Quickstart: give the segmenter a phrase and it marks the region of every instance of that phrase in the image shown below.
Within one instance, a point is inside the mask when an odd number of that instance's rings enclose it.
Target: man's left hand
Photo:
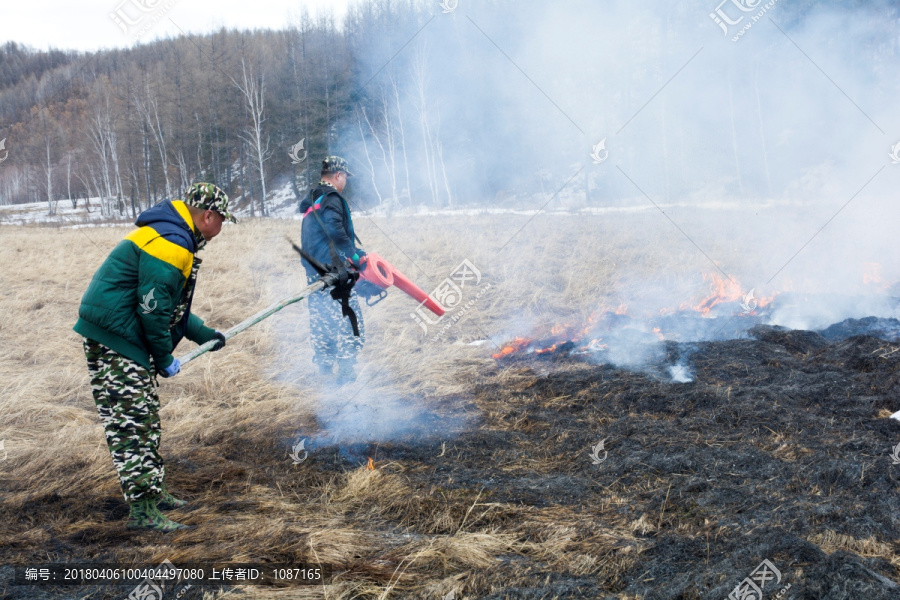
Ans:
[[[348,259],[351,264],[352,265],[357,268],[360,268],[362,264],[362,259],[368,254],[362,250],[357,249],[356,253]]]

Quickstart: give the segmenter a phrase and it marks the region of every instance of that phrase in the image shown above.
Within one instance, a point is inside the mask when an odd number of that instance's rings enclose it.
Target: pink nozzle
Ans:
[[[387,288],[393,285],[423,305],[438,316],[442,316],[445,312],[443,308],[434,301],[431,297],[383,258],[375,253],[369,253],[360,260],[362,267],[361,278],[383,289]]]

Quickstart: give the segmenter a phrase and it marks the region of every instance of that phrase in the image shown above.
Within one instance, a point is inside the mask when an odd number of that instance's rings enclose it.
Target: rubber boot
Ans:
[[[161,513],[157,506],[157,497],[146,496],[130,503],[130,513],[129,518],[126,524],[126,529],[151,529],[164,532],[170,532],[182,529],[188,529],[189,527],[171,520]]]
[[[322,376],[329,377],[333,375],[333,364],[317,363],[319,374]]]
[[[336,384],[342,385],[356,381],[357,377],[354,367],[354,363],[350,361],[338,361],[337,379]]]
[[[188,504],[186,500],[178,499],[169,493],[165,484],[162,484],[162,492],[159,497],[157,504],[157,508],[161,510],[171,510],[184,507]]]

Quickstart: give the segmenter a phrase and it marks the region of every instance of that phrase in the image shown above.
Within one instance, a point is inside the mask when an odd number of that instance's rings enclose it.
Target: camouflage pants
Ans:
[[[318,365],[332,366],[336,361],[354,364],[358,353],[363,346],[365,337],[363,317],[355,290],[351,291],[349,305],[357,316],[360,337],[354,336],[351,323],[341,312],[341,302],[330,297],[330,290],[317,291],[309,297],[310,333],[311,344],[314,354],[313,360]],[[308,278],[308,283],[314,283],[316,278]]]
[[[161,493],[164,474],[163,460],[158,451],[161,432],[159,414],[160,403],[150,370],[95,341],[83,338],[84,349],[91,377],[92,392],[105,433],[108,445],[126,501],[133,502],[145,496],[153,496]]]

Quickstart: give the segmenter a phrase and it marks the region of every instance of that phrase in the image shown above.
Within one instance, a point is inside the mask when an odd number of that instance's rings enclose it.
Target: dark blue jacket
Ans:
[[[335,188],[325,185],[320,185],[311,189],[308,197],[301,203],[300,210],[304,215],[301,228],[301,247],[318,261],[327,266],[332,264],[332,254],[329,243],[329,237],[342,263],[357,255],[362,257],[365,253],[354,245],[358,240],[355,235],[348,203]],[[303,265],[309,277],[316,277],[319,273],[303,258]],[[315,204],[315,209],[310,211]]]

